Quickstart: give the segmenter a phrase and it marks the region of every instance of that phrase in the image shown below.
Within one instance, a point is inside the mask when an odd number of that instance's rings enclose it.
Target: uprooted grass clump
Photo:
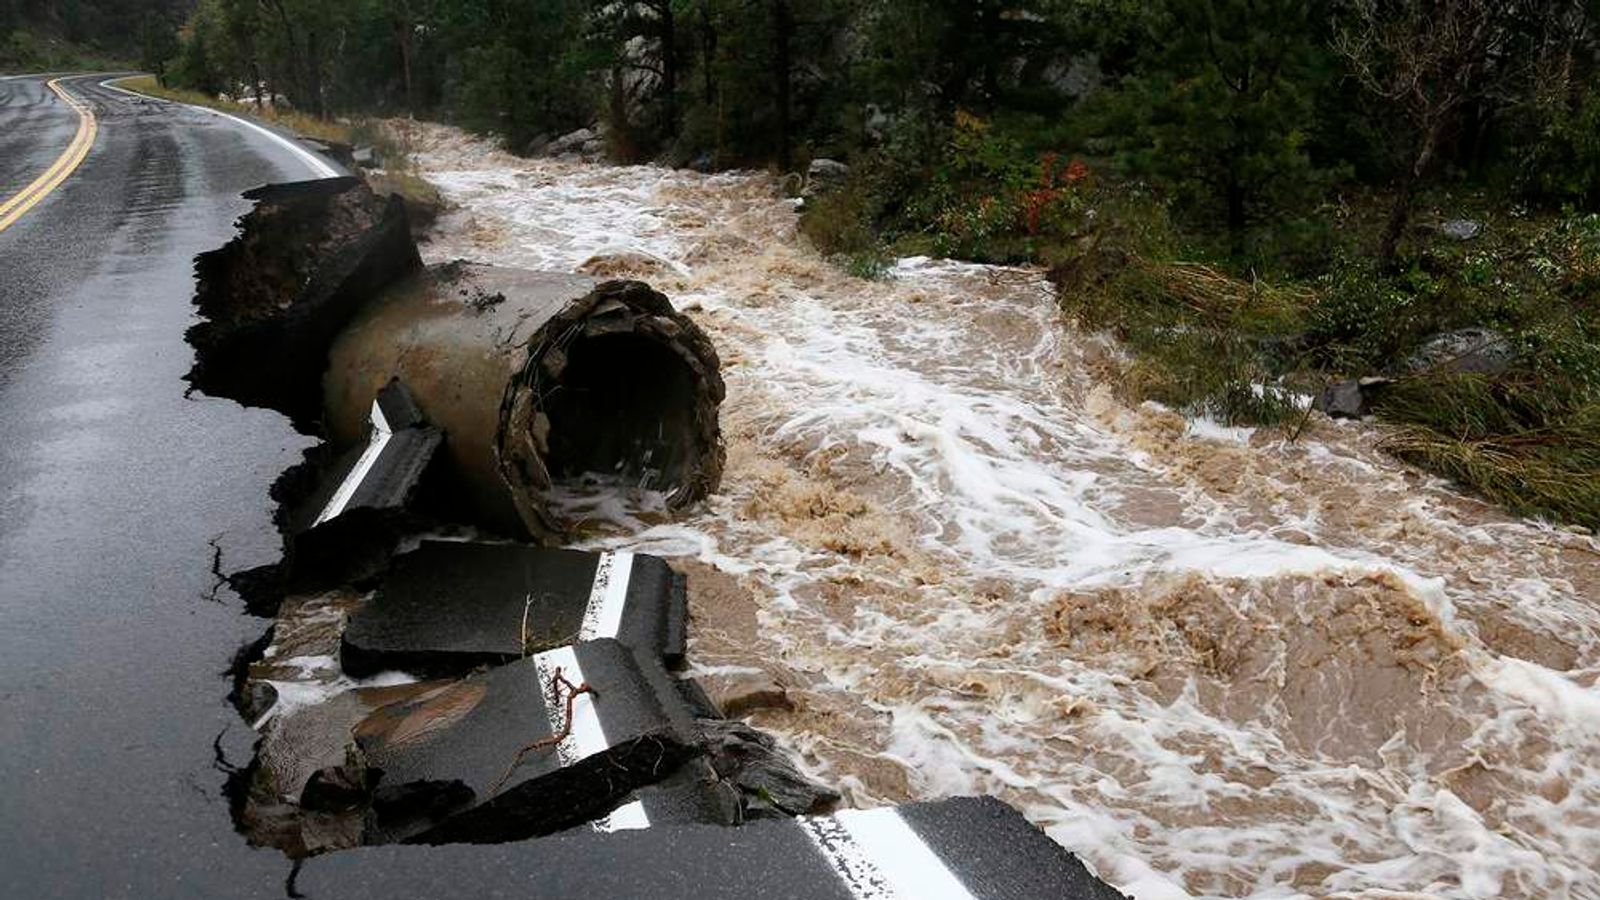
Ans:
[[[1395,455],[1469,486],[1488,499],[1522,514],[1539,515],[1600,529],[1600,399],[1541,384],[1537,375],[1524,371],[1510,378],[1492,378],[1479,374],[1458,374],[1403,380],[1387,387],[1379,404],[1379,415],[1398,424],[1384,439],[1383,447]]]

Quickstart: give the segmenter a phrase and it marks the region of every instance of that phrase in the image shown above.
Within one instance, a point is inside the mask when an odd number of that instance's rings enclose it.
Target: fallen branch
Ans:
[[[488,797],[495,796],[514,772],[524,761],[529,754],[535,751],[556,746],[571,735],[575,699],[585,693],[598,697],[598,693],[586,682],[580,685],[574,685],[563,676],[559,666],[551,675],[551,691],[558,699],[561,695],[561,687],[569,689],[564,706],[564,721],[560,730],[546,737],[536,740],[520,749],[504,773],[489,790]]]

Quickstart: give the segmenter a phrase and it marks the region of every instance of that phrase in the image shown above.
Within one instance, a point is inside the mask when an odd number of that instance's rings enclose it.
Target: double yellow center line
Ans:
[[[60,85],[62,79],[57,78],[48,82],[48,87],[78,113],[79,126],[71,143],[47,170],[21,191],[0,205],[0,233],[8,228],[61,184],[79,165],[88,154],[94,142],[98,128],[92,109],[71,95]]]

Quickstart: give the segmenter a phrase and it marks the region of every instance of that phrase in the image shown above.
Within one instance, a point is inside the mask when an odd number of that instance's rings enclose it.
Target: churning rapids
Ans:
[[[455,203],[425,254],[646,279],[712,334],[725,361],[728,464],[722,491],[696,513],[673,519],[652,510],[649,495],[573,491],[567,502],[591,546],[628,547],[680,558],[691,574],[696,672],[762,671],[788,687],[796,709],[755,716],[857,807],[980,791],[1001,795],[1114,884],[1135,895],[1600,897],[1600,546],[1593,538],[1505,516],[1377,453],[1370,428],[1315,421],[1299,441],[1186,419],[1155,406],[1126,407],[1105,387],[1116,351],[1064,324],[1038,271],[902,258],[882,281],[855,280],[829,265],[797,235],[795,210],[770,177],[518,159],[448,128],[411,125],[421,170]]]

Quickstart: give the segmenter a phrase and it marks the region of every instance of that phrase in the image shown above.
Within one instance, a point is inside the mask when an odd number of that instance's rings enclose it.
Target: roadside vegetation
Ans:
[[[155,76],[147,75],[118,80],[117,85],[131,91],[187,104],[202,106],[233,114],[256,118],[282,127],[307,137],[349,145],[355,141],[354,129],[347,123],[329,118],[323,118],[291,108],[268,104],[245,103],[228,97],[186,88],[162,85]]]
[[[37,30],[21,28],[9,31],[0,30],[0,75],[37,72],[82,71],[103,71],[129,68],[127,61],[98,48],[73,42],[55,34]]]
[[[0,74],[51,72],[104,72],[125,71],[154,65],[177,46],[176,31],[193,0],[0,0]]]
[[[1386,449],[1516,511],[1594,528],[1600,523],[1600,235],[1594,19],[1578,4],[1351,3],[1308,16],[1306,3],[1151,3],[1084,39],[1100,49],[1098,88],[1047,114],[1027,105],[1020,81],[1010,103],[969,99],[935,122],[903,126],[858,161],[845,183],[808,202],[803,228],[853,271],[870,272],[876,260],[914,252],[1048,267],[1064,311],[1084,329],[1112,333],[1131,353],[1118,385],[1130,400],[1150,400],[1231,423],[1303,429],[1310,403],[1332,383],[1369,377],[1362,410],[1388,423]],[[1488,347],[1449,350],[1452,336],[1465,333]]]
[[[1083,328],[1112,334],[1131,352],[1119,382],[1126,395],[1233,422],[1303,429],[1307,399],[1349,379],[1368,378],[1357,410],[1388,422],[1391,451],[1519,511],[1600,527],[1600,218],[1599,10],[1577,0],[1509,4],[1485,0],[814,0],[428,1],[193,0],[180,26],[139,40],[140,53],[163,86],[324,122],[415,115],[494,134],[513,152],[603,145],[609,158],[705,168],[769,166],[804,200],[803,229],[849,272],[875,278],[895,255],[921,253],[1047,267],[1065,312]],[[1488,344],[1461,351],[1462,333]]]

